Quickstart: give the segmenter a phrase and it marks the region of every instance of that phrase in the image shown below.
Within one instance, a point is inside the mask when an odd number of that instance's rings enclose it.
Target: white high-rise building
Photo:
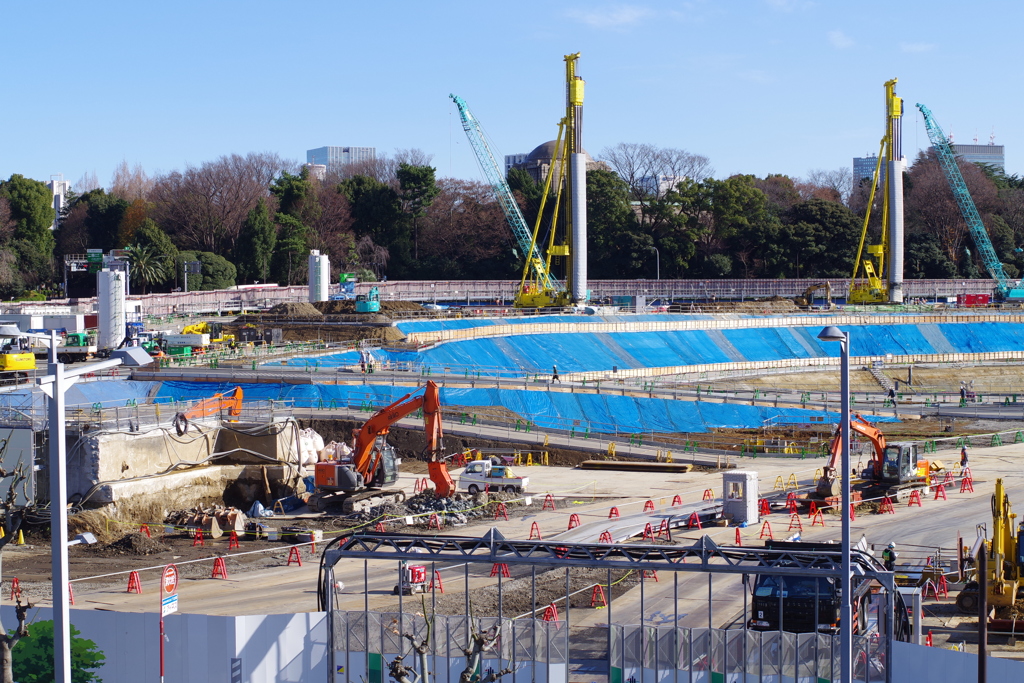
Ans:
[[[46,184],[51,190],[53,194],[52,205],[55,211],[55,216],[54,221],[51,225],[51,230],[56,229],[62,211],[66,205],[66,197],[70,189],[71,185],[70,181],[64,180],[62,174],[51,175],[51,180]]]
[[[322,165],[333,171],[353,163],[375,160],[375,147],[340,147],[328,146],[319,148],[307,150],[307,164]]]

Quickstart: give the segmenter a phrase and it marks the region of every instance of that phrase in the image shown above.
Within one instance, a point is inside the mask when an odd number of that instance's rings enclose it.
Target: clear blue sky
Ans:
[[[735,173],[805,175],[809,169],[849,166],[852,158],[876,150],[883,126],[883,81],[898,76],[897,93],[905,98],[904,149],[910,159],[928,142],[914,103],[923,101],[958,142],[987,139],[994,126],[997,143],[1007,145],[1007,172],[1024,172],[1024,131],[1021,126],[1021,4],[1014,2],[844,2],[769,0],[609,3],[591,0],[535,2],[314,1],[282,2],[8,2],[0,19],[0,178],[17,173],[43,180],[58,172],[72,181],[93,170],[105,187],[120,160],[141,164],[149,173],[170,171],[232,153],[270,151],[304,162],[306,149],[327,145],[372,146],[389,155],[397,148],[419,148],[432,155],[439,174],[482,180],[448,95],[451,91],[465,98],[502,154],[527,151],[553,137],[564,106],[562,55],[580,51],[579,74],[587,80],[583,143],[592,156],[619,142],[644,142],[706,154],[720,177]]]

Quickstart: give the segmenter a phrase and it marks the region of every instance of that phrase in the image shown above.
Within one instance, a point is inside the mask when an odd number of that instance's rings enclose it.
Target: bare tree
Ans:
[[[18,500],[18,488],[21,487],[23,501],[28,499],[25,483],[28,479],[26,462],[22,459],[11,472],[0,466],[0,481],[4,481],[7,487],[6,495],[0,502],[0,508],[3,512],[3,528],[6,534],[0,540],[0,580],[2,580],[2,568],[3,550],[17,535],[23,523],[24,507]],[[0,668],[3,683],[14,683],[13,670],[12,650],[22,637],[27,636],[26,621],[28,611],[33,605],[27,601],[22,605],[22,597],[19,591],[16,595],[16,612],[17,628],[10,634],[0,621]],[[0,439],[0,461],[8,452],[9,438]]]
[[[130,202],[147,199],[154,186],[154,179],[147,175],[140,163],[130,168],[126,160],[122,160],[114,172],[108,193]]]
[[[408,149],[396,149],[394,156],[380,155],[368,160],[351,163],[335,169],[328,169],[327,184],[334,185],[341,181],[357,175],[361,175],[373,178],[398,190],[397,169],[401,163],[417,166],[424,166],[429,165],[434,157],[417,148]]]
[[[355,246],[355,252],[358,258],[358,264],[372,271],[376,278],[380,278],[382,273],[386,270],[387,264],[390,257],[389,250],[385,247],[375,244],[369,235],[363,235],[358,241]]]
[[[498,627],[493,627],[482,633],[471,628],[468,646],[462,650],[467,659],[466,666],[459,676],[459,683],[493,683],[504,676],[513,672],[512,668],[505,667],[497,671],[493,671],[478,679],[476,673],[480,666],[484,651],[492,650],[498,639],[499,631]]]
[[[651,204],[666,192],[674,188],[676,184],[687,178],[699,183],[712,176],[714,172],[707,157],[674,148],[660,148],[651,144],[637,143],[620,143],[602,151],[601,157],[628,185],[632,199],[636,202],[641,223],[649,225],[653,220]]]
[[[11,216],[10,204],[6,197],[0,196],[0,243],[10,239],[13,234],[16,223]]]
[[[936,235],[951,262],[959,264],[964,256],[963,248],[969,238],[969,231],[934,152],[930,150],[920,154],[908,173],[911,181],[904,201],[909,224],[912,228]],[[959,167],[970,194],[979,212],[983,216],[993,212],[999,205],[997,190],[991,180],[974,164],[958,160]]]
[[[83,194],[92,190],[101,188],[101,185],[94,170],[83,174],[73,185],[75,191],[79,194]]]
[[[245,156],[235,155],[225,156],[197,167],[188,166],[183,173],[176,171],[157,178],[150,196],[154,206],[151,215],[156,222],[182,247],[228,254],[235,241],[243,221],[259,199],[268,197],[268,185],[281,170],[296,170],[296,164],[283,161],[278,155],[271,153],[251,153]]]
[[[853,190],[853,175],[851,169],[847,167],[841,167],[833,170],[815,169],[808,172],[807,183],[811,186],[808,190],[812,197],[826,199],[847,205]]]
[[[669,148],[663,148],[661,154],[663,175],[679,178],[686,177],[698,182],[713,176],[715,170],[710,164],[710,160],[705,156],[691,153],[681,149]]]
[[[306,219],[308,229],[308,244],[311,249],[317,249],[331,257],[333,276],[342,271],[345,262],[350,260],[355,251],[356,243],[351,227],[353,222],[348,201],[345,196],[337,191],[335,185],[320,181],[313,176],[310,176],[317,207],[317,211]]]
[[[440,191],[422,219],[420,256],[423,260],[431,263],[438,279],[456,279],[494,276],[493,263],[500,260],[503,254],[510,254],[513,246],[511,233],[506,226],[504,215],[489,186],[483,183],[450,178],[442,178],[437,181]],[[474,268],[487,268],[488,272],[474,272]]]

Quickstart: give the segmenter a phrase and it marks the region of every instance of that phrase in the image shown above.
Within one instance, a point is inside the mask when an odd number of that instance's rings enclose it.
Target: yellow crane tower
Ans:
[[[881,140],[852,277],[847,302],[852,303],[902,303],[903,239],[902,172],[904,163],[901,148],[901,124],[904,101],[894,93],[898,78],[885,82],[885,132]],[[865,254],[865,246],[876,190],[882,188],[881,231],[878,243],[867,245]],[[883,171],[883,161],[887,165]]]
[[[548,198],[554,187],[555,201],[544,251],[545,259],[543,268],[532,267],[529,262],[524,269],[516,302],[516,307],[562,306],[587,299],[586,191],[586,169],[585,154],[582,147],[582,110],[585,81],[575,73],[580,52],[564,56],[566,67],[566,114],[559,122],[554,155],[545,178],[541,202],[533,230],[530,246],[525,253],[532,254],[539,243]],[[556,258],[566,258],[565,289],[552,297],[550,292],[545,292],[540,276],[551,272],[552,261]]]

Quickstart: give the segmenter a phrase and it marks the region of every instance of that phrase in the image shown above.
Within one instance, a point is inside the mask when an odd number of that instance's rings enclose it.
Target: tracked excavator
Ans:
[[[870,441],[873,447],[871,464],[861,473],[868,489],[884,489],[880,494],[893,496],[901,489],[925,485],[929,469],[929,460],[919,459],[917,443],[888,443],[880,430],[857,413],[850,421],[850,428]],[[840,495],[840,474],[837,470],[837,464],[840,460],[842,451],[842,440],[841,431],[838,425],[831,445],[830,457],[817,484],[817,497],[826,498]]]
[[[345,514],[364,510],[387,500],[402,502],[406,497],[402,489],[388,488],[397,481],[401,463],[396,450],[387,440],[390,428],[394,423],[422,408],[426,428],[427,444],[425,450],[428,455],[428,472],[438,497],[449,497],[456,491],[443,458],[443,438],[438,385],[428,380],[421,395],[408,394],[374,414],[361,428],[354,430],[354,447],[349,458],[316,463],[315,472],[315,491],[307,502],[311,512],[323,511],[327,505],[340,503]]]
[[[834,307],[831,295],[831,282],[825,281],[826,282],[814,284],[806,288],[803,294],[795,296],[793,300],[796,305],[802,308],[807,308],[813,305],[815,292],[822,289],[825,291],[825,299],[826,307],[830,310]]]

